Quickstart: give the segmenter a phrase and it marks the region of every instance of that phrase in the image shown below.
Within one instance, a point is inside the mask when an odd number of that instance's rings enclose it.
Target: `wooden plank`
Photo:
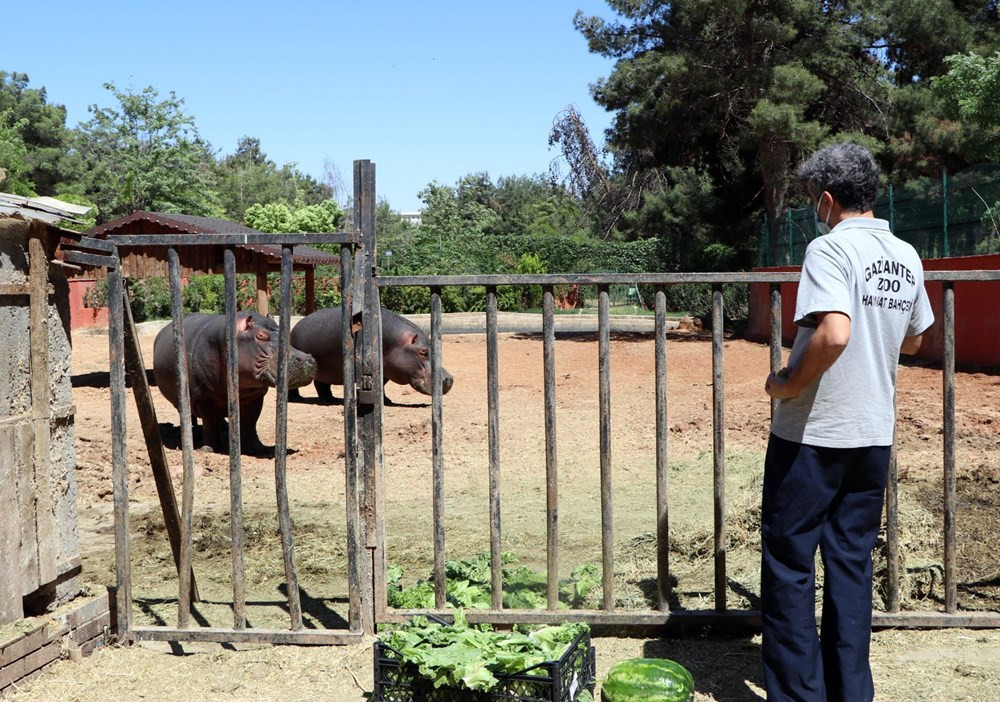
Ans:
[[[599,431],[601,518],[602,532],[602,564],[603,608],[607,611],[613,611],[615,607],[614,582],[614,544],[611,452],[612,448],[611,419],[610,346],[610,313],[609,290],[607,286],[601,286],[599,290],[599,353]]]
[[[79,607],[68,614],[65,618],[71,628],[76,628],[93,619],[108,614],[110,610],[109,594],[104,594]]]
[[[257,244],[274,245],[278,240],[282,244],[294,245],[323,244],[344,244],[356,243],[358,237],[352,232],[347,232],[274,234],[268,233],[206,233],[188,234],[136,233],[107,236],[107,240],[120,247],[183,246],[229,246],[245,244]]]
[[[47,642],[46,625],[42,624],[7,641],[0,644],[0,668],[7,666],[23,658],[33,651],[36,650]]]
[[[56,565],[56,529],[55,510],[51,490],[51,458],[50,454],[51,436],[48,320],[49,304],[47,291],[49,271],[46,250],[47,228],[38,223],[33,223],[28,243],[29,247],[30,329],[29,333],[30,353],[30,380],[33,427],[33,455],[32,468],[36,490],[35,509],[39,580],[41,585],[53,582],[58,576]],[[21,546],[31,548],[30,543]]]
[[[258,643],[308,645],[341,645],[363,643],[364,634],[333,630],[305,629],[299,631],[260,629],[247,629],[239,630],[209,627],[182,630],[165,627],[149,627],[135,627],[134,632],[136,640],[145,641],[233,643]]]
[[[181,517],[181,541],[178,586],[178,628],[185,628],[190,625],[191,605],[191,592],[190,575],[191,571],[194,492],[194,451],[192,431],[192,412],[191,408],[185,333],[183,321],[182,288],[179,257],[176,250],[172,248],[168,250],[168,262],[174,344],[174,355],[177,377],[177,388],[183,461],[183,475]]]
[[[135,403],[165,526],[175,565],[179,573],[181,536],[180,515],[176,500],[176,495],[161,435],[153,398],[149,385],[139,339],[127,294],[123,300],[123,322],[125,371],[132,389],[133,398]],[[200,600],[193,571],[191,575],[191,601]]]
[[[946,282],[943,286],[943,409],[943,442],[944,494],[943,498],[944,512],[944,555],[945,607],[947,613],[954,614],[958,610],[956,561],[957,545],[956,522],[957,503],[955,457],[955,305],[953,284]]]
[[[224,252],[225,300],[227,364],[227,394],[229,427],[230,481],[230,521],[234,627],[240,629],[246,628],[246,611],[242,485],[238,357],[237,336],[236,262],[234,250],[229,246]]]
[[[30,286],[26,283],[0,283],[0,296],[26,296],[30,294]]]
[[[573,609],[554,612],[543,610],[505,610],[501,612],[466,609],[465,613],[469,623],[486,623],[502,626],[518,624],[559,624],[565,622],[582,622],[597,626],[618,627],[626,631],[628,627],[660,627],[678,623],[691,624],[701,631],[706,627],[721,628],[735,623],[760,628],[760,612],[755,610],[677,610],[666,612],[647,610],[607,612],[599,610],[587,610]],[[873,612],[873,628],[1000,628],[1000,612],[970,612],[953,615],[941,612],[914,612],[897,613]],[[455,610],[393,610],[386,612],[385,623],[408,622],[413,616],[429,614],[450,622]],[[822,614],[818,611],[816,617],[818,624]]]
[[[95,267],[110,268],[115,265],[115,259],[111,256],[90,253],[82,251],[72,250],[64,250],[62,256],[62,260],[67,263],[80,265],[86,267]]]
[[[357,274],[354,280],[358,288],[354,302],[356,308],[361,304],[362,316],[361,341],[356,369],[361,385],[359,393],[359,434],[363,439],[361,467],[363,479],[362,511],[365,545],[368,555],[364,562],[366,570],[363,586],[363,630],[374,633],[375,623],[386,606],[386,566],[384,528],[384,487],[385,481],[382,442],[383,422],[382,331],[379,296],[373,276],[377,259],[375,223],[376,200],[375,193],[375,167],[369,160],[359,160],[354,162],[355,208],[355,223],[361,237],[362,247],[355,259]]]
[[[666,296],[663,287],[656,289],[655,300],[655,345],[656,419],[656,480],[657,502],[657,608],[661,611],[668,611],[671,591],[669,563],[669,516],[668,483],[668,420],[666,321]]]
[[[441,361],[442,347],[441,330],[442,320],[441,289],[431,288],[430,307],[432,386],[432,473],[433,557],[434,587],[436,608],[445,607],[446,595],[444,504],[444,472],[442,418],[442,365]]]
[[[566,284],[595,285],[671,285],[689,283],[718,284],[725,283],[753,283],[798,282],[800,276],[799,272],[735,272],[729,273],[705,272],[701,273],[639,273],[617,274],[517,274],[414,276],[380,276],[377,281],[379,287],[426,287],[523,285],[552,286]],[[999,280],[1000,272],[996,272]]]
[[[341,312],[341,331],[343,343],[344,411],[345,480],[346,522],[349,596],[348,613],[349,628],[353,632],[362,632],[361,593],[361,553],[359,515],[359,493],[357,411],[356,384],[350,380],[355,377],[355,334],[352,323],[353,295],[353,250],[344,244],[341,248],[341,287],[342,291]]]
[[[8,486],[17,488],[19,464],[16,449],[19,429],[16,425],[0,426],[0,486],[5,486],[0,492],[0,564],[4,564],[4,572],[0,580],[0,625],[20,619],[23,615],[23,593],[20,563],[21,559],[20,549],[22,529],[22,514],[18,502],[16,489],[9,489]]]
[[[10,416],[0,419],[0,428],[32,423],[33,419],[31,411],[18,415]],[[76,409],[75,405],[64,405],[51,409],[51,419],[55,421],[64,421],[76,415]]]
[[[556,372],[554,314],[554,295],[552,286],[543,287],[543,356],[546,468],[546,523],[547,545],[547,608],[554,611],[558,607],[559,551],[558,528],[558,472],[556,418]]]
[[[59,658],[62,650],[62,641],[53,641],[38,648],[27,655],[0,669],[0,690],[22,681],[31,674]]]
[[[39,579],[38,552],[34,545],[37,541],[37,524],[35,515],[37,487],[33,478],[32,464],[33,456],[33,419],[13,426],[13,458],[16,466],[14,473],[17,484],[16,490],[21,527],[21,533],[18,547],[20,574],[21,595],[26,595],[35,591],[43,584]]]
[[[721,285],[714,285],[712,295],[713,367],[713,478],[714,504],[714,537],[715,607],[717,611],[725,611],[727,594],[725,488],[725,424],[724,401],[724,327],[723,289]]]
[[[256,308],[258,313],[265,315],[269,314],[269,300],[267,276],[266,269],[259,264],[256,274],[256,287],[257,291],[256,298]]]
[[[116,576],[115,603],[116,630],[120,640],[127,640],[132,623],[130,533],[129,528],[127,442],[126,429],[125,373],[124,368],[125,358],[124,309],[125,293],[119,267],[114,267],[108,273],[109,331],[109,358],[112,424],[112,475],[115,542],[115,572]]]
[[[308,267],[305,271],[305,299],[306,307],[305,312],[307,315],[316,311],[315,276],[315,267]]]
[[[78,644],[95,638],[99,636],[103,636],[106,629],[110,629],[110,613],[106,612],[105,614],[89,621],[74,629],[70,635],[72,640]]]
[[[492,287],[487,289],[486,311],[487,343],[487,379],[489,470],[489,529],[491,561],[491,605],[494,610],[502,610],[502,534],[501,511],[500,457],[499,380],[498,340],[498,310],[497,289]]]
[[[287,589],[287,596],[292,631],[299,631],[303,626],[300,594],[294,558],[294,548],[287,482],[287,439],[288,367],[291,303],[292,247],[282,246],[282,266],[280,288],[280,307],[277,374],[275,387],[277,400],[275,434],[275,477],[278,518]]]

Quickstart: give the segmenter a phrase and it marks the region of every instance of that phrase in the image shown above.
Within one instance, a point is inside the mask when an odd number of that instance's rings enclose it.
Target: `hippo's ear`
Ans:
[[[245,315],[237,318],[236,327],[237,333],[241,333],[246,331],[254,326],[253,321],[252,315]]]
[[[418,337],[417,333],[410,331],[406,331],[403,335],[403,344],[412,344],[416,343]]]

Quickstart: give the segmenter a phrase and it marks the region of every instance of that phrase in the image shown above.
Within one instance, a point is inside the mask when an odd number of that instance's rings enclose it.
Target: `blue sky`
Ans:
[[[542,0],[407,2],[395,1],[273,2],[108,1],[40,3],[38,16],[5,33],[0,70],[28,73],[31,88],[46,87],[49,101],[67,106],[69,127],[88,118],[88,105],[113,106],[113,97],[101,87],[106,81],[138,91],[151,84],[164,97],[172,90],[183,99],[202,136],[224,154],[232,152],[243,134],[260,138],[263,150],[278,163],[296,162],[301,170],[321,179],[325,159],[337,165],[349,189],[354,159],[369,158],[376,163],[377,190],[396,210],[416,210],[421,206],[417,193],[432,180],[449,185],[467,173],[485,171],[492,177],[546,172],[556,153],[546,142],[554,117],[569,104],[577,106],[598,145],[612,117],[592,101],[588,85],[610,73],[613,63],[588,51],[585,40],[571,25],[576,10],[609,18],[613,15],[604,0]]]

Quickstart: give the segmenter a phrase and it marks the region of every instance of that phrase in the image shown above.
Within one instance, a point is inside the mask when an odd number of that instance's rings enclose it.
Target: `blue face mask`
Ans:
[[[831,227],[829,224],[829,220],[832,214],[832,207],[829,211],[825,219],[822,223],[819,219],[819,210],[822,199],[822,194],[819,199],[818,199],[814,208],[814,214],[816,230],[820,236],[822,236],[830,233]]]

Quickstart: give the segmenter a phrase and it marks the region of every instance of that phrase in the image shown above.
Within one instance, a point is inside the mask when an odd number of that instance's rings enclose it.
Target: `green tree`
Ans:
[[[300,203],[299,207],[291,208],[283,202],[262,204],[256,203],[247,208],[245,215],[245,224],[250,227],[259,231],[271,233],[324,233],[336,231],[341,225],[344,215],[339,205],[332,200],[327,200],[315,205],[305,205]]]
[[[956,119],[976,131],[975,139],[978,155],[989,160],[1000,161],[1000,50],[991,56],[982,56],[974,54],[948,56],[944,61],[949,69],[947,73],[932,79],[933,87],[946,102],[950,112]]]
[[[27,176],[28,168],[26,161],[27,148],[23,138],[23,132],[27,124],[27,119],[15,119],[11,109],[0,111],[0,189],[6,192],[24,196],[32,196],[36,194],[32,183]]]
[[[792,170],[801,157],[827,141],[851,139],[872,147],[891,168],[895,149],[883,147],[895,139],[900,144],[921,137],[914,122],[919,110],[901,116],[893,111],[897,93],[914,105],[927,102],[922,94],[927,78],[943,70],[944,56],[973,42],[990,40],[995,22],[995,3],[930,0],[867,0],[857,3],[781,0],[765,3],[754,0],[609,0],[613,21],[577,13],[574,26],[586,37],[591,51],[615,60],[613,72],[591,86],[596,101],[615,114],[608,136],[613,162],[607,173],[615,187],[605,186],[597,176],[586,180],[592,190],[614,194],[614,188],[626,191],[611,201],[628,203],[617,225],[629,238],[651,234],[679,239],[686,236],[675,224],[685,219],[684,204],[660,193],[702,182],[715,197],[700,198],[701,208],[686,217],[687,224],[708,225],[712,240],[734,248],[750,237],[749,216],[764,209],[773,227],[791,200]],[[944,140],[917,150],[921,154],[954,147]],[[703,249],[691,256],[688,245],[677,247],[689,262],[705,257]]]
[[[220,217],[223,213],[212,188],[211,169],[213,159],[209,145],[200,137],[193,117],[183,111],[183,101],[172,92],[162,101],[154,88],[148,87],[139,93],[119,89],[111,82],[105,86],[118,102],[118,108],[90,107],[91,119],[81,125],[77,131],[75,154],[81,166],[83,193],[99,207],[98,221],[102,222],[140,210],[159,211]]]
[[[235,152],[221,159],[217,164],[215,176],[217,189],[221,203],[228,217],[237,221],[244,221],[244,213],[251,204],[284,203],[292,209],[301,203],[308,205],[318,205],[332,197],[332,188],[297,170],[294,163],[279,167],[263,152],[259,139],[245,135],[239,140]]]
[[[29,75],[22,73],[0,71],[0,113],[9,113],[11,123],[24,122],[19,135],[26,149],[22,157],[24,166],[23,177],[26,182],[31,182],[31,189],[43,195],[55,195],[61,182],[67,179],[65,155],[67,149],[69,133],[65,126],[66,110],[64,106],[48,103],[46,89],[29,88]]]

